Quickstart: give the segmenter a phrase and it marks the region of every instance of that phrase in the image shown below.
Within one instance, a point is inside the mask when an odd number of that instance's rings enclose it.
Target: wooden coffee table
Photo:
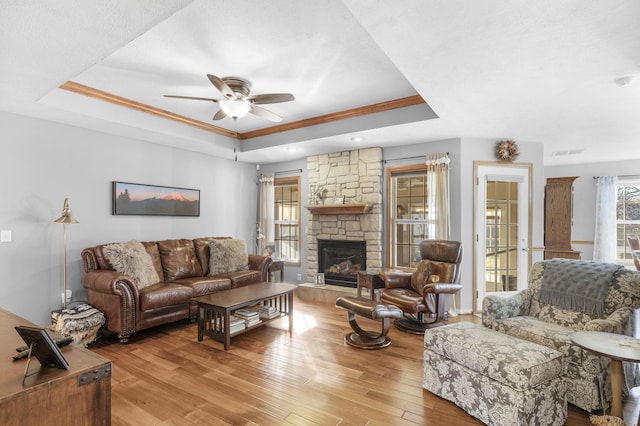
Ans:
[[[284,316],[289,316],[289,334],[292,335],[293,325],[293,292],[297,287],[292,284],[263,282],[203,296],[192,298],[198,305],[198,341],[202,341],[205,334],[214,339],[224,343],[224,349],[228,350],[230,346],[230,340],[232,336],[230,332],[230,316],[235,310],[256,305],[264,305],[276,308],[280,315],[273,318],[261,318],[261,322],[233,333],[233,336],[241,334]]]
[[[610,369],[612,392],[612,400],[611,415],[623,418],[622,402],[623,370],[621,361],[640,362],[640,340],[634,338],[629,336],[605,332],[587,331],[579,331],[570,334],[569,337],[573,343],[582,348],[601,356],[611,358]]]

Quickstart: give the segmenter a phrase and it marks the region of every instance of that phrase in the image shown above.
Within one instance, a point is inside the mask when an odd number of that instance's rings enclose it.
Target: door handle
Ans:
[[[529,251],[529,247],[524,247],[523,246],[522,251],[527,252]]]

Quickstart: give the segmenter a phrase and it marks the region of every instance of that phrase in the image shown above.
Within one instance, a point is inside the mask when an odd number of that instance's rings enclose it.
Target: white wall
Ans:
[[[64,197],[68,197],[73,214],[81,224],[67,226],[67,284],[77,297],[84,297],[81,281],[83,273],[80,254],[83,248],[102,243],[132,240],[154,240],[208,236],[229,236],[245,239],[250,248],[254,237],[257,188],[255,178],[255,165],[247,164],[41,120],[0,112],[0,127],[2,131],[0,154],[0,230],[12,230],[13,242],[0,244],[0,306],[42,326],[49,325],[51,311],[60,308],[62,287],[62,226],[52,221],[61,215]],[[199,189],[201,198],[200,217],[111,216],[111,184],[113,180],[138,183]]]
[[[572,248],[582,252],[581,256],[582,260],[593,260],[593,242],[595,234],[595,220],[596,188],[594,176],[640,175],[640,162],[636,160],[622,161],[545,167],[545,178],[556,177],[579,176],[573,183],[574,196],[572,236]]]

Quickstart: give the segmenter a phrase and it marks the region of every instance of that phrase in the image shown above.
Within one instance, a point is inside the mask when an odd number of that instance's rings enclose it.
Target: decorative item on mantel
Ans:
[[[324,186],[320,185],[311,185],[309,190],[311,201],[310,199],[310,204],[315,205],[323,205],[328,191]]]
[[[497,159],[502,161],[509,162],[516,160],[519,154],[519,148],[515,141],[510,139],[505,139],[497,142],[496,147],[496,155]]]

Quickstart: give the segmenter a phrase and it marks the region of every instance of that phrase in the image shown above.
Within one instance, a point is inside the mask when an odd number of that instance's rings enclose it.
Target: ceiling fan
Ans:
[[[164,95],[165,97],[174,98],[196,100],[208,101],[220,104],[220,110],[213,116],[213,120],[219,120],[229,116],[235,120],[244,117],[248,112],[274,122],[278,122],[282,121],[282,117],[264,108],[257,105],[292,101],[296,98],[290,93],[278,93],[254,95],[249,96],[250,92],[251,84],[248,80],[237,77],[226,77],[220,78],[210,74],[206,75],[211,82],[226,99],[218,99],[186,96],[170,95]]]

